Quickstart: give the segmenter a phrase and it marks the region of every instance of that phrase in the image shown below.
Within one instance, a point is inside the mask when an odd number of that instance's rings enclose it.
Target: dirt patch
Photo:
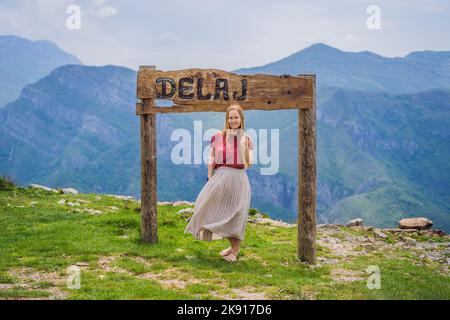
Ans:
[[[171,268],[165,269],[160,272],[148,272],[140,274],[136,274],[127,270],[114,266],[110,265],[122,256],[107,256],[100,258],[98,263],[102,271],[107,272],[113,272],[122,273],[134,276],[140,279],[147,279],[156,281],[160,284],[165,288],[173,288],[184,289],[187,285],[192,284],[201,283],[201,281],[192,277],[192,275],[183,272],[175,268]],[[127,258],[131,259],[146,266],[150,266],[152,264],[152,260],[148,260],[142,257],[133,257],[127,256]]]
[[[99,265],[102,271],[125,273],[132,275],[140,279],[149,279],[158,282],[163,288],[172,289],[185,289],[188,285],[195,284],[201,284],[206,282],[196,278],[191,274],[177,268],[169,268],[162,270],[159,272],[148,272],[140,274],[134,274],[126,270],[112,266],[110,265],[121,256],[107,256],[99,259]],[[219,290],[210,292],[215,296],[222,299],[233,300],[266,300],[268,298],[264,292],[260,292],[260,289],[251,287],[229,289],[226,281],[220,281],[218,280],[213,283],[221,288]],[[146,266],[150,266],[153,261],[140,257],[133,257],[127,256],[127,257],[145,265]],[[231,292],[225,294],[219,291],[230,289]]]
[[[111,264],[121,257],[119,256],[104,256],[106,257],[101,257],[98,262],[98,264],[101,270],[105,272],[112,272],[133,275],[133,273],[129,271],[119,267],[115,266],[111,266]]]
[[[233,288],[230,293],[223,293],[216,291],[211,292],[217,297],[221,299],[228,300],[267,300],[269,299],[265,293],[260,290],[262,288],[248,287],[245,287],[241,288]]]
[[[331,276],[333,280],[340,282],[350,282],[361,281],[366,280],[365,274],[361,272],[345,269],[337,268],[331,270]]]
[[[34,297],[30,298],[24,297],[13,298],[18,300],[25,299],[31,299],[36,300],[47,299],[53,300],[66,299],[70,293],[64,291],[62,288],[66,285],[67,277],[66,275],[54,272],[46,272],[26,267],[21,267],[19,268],[14,268],[9,270],[9,274],[17,280],[17,282],[13,284],[6,284],[0,285],[0,290],[8,290],[16,288],[25,290],[30,292],[37,291],[46,292],[50,295],[47,297]]]

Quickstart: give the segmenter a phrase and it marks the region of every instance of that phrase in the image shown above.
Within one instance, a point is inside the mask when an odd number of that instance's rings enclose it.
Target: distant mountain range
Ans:
[[[81,64],[81,61],[76,57],[62,50],[54,43],[46,40],[32,41],[12,35],[0,36],[0,108],[6,104],[16,99],[19,95],[21,90],[25,85],[30,84],[47,75],[54,69],[59,66],[67,64]]]
[[[315,73],[320,87],[327,86],[356,90],[371,91],[380,91],[392,93],[414,93],[438,88],[445,89],[450,89],[450,52],[437,52],[433,51],[413,52],[404,57],[392,58],[387,58],[368,51],[358,52],[347,52],[322,44],[316,44],[280,60],[263,66],[236,70],[238,73],[247,74],[263,73],[270,74],[290,74],[294,75],[308,73]]]
[[[312,46],[285,59],[263,67],[237,70],[242,73],[267,73],[278,74],[317,73],[319,82],[317,118],[318,148],[318,222],[344,222],[352,218],[361,217],[369,224],[380,226],[392,226],[403,216],[427,216],[436,222],[435,227],[450,230],[450,197],[448,190],[450,179],[450,96],[450,82],[443,71],[434,78],[435,89],[430,88],[423,79],[444,65],[448,52],[422,52],[391,60],[371,53],[348,53],[321,44]],[[67,65],[57,68],[40,80],[23,88],[19,98],[0,111],[0,173],[7,174],[21,184],[40,183],[55,187],[72,186],[82,191],[140,195],[139,120],[134,111],[136,73],[132,70],[116,66],[92,67],[77,65]],[[280,154],[284,155],[280,160],[280,173],[274,176],[260,176],[258,166],[251,168],[248,172],[252,187],[252,206],[269,213],[272,217],[294,222],[296,216],[297,138],[297,119],[295,111],[246,111],[247,128],[278,128],[280,132]],[[206,178],[206,165],[173,165],[170,160],[171,149],[177,142],[170,141],[170,133],[177,128],[185,128],[193,132],[193,120],[203,120],[203,129],[223,127],[223,114],[219,113],[158,114],[158,201],[181,199],[194,201]],[[358,64],[365,65],[367,59],[367,70],[356,71]],[[331,88],[333,77],[342,78]],[[328,58],[331,53],[339,67]],[[400,76],[401,71],[409,76],[402,80]],[[358,57],[358,63],[351,59],[352,54]]]

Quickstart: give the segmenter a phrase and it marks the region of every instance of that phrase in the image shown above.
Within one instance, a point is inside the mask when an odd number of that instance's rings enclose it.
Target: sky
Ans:
[[[75,55],[86,65],[121,65],[137,70],[139,65],[155,65],[158,69],[171,70],[190,68],[215,68],[229,71],[241,68],[258,66],[279,60],[316,43],[324,43],[344,51],[370,51],[389,57],[403,56],[411,52],[425,50],[450,51],[450,0],[339,0],[296,1],[292,0],[162,0],[0,0],[0,35],[16,35],[32,40],[46,39],[52,41],[64,50]],[[74,6],[79,9],[80,16],[69,9]],[[75,22],[79,22],[79,28],[73,28]]]

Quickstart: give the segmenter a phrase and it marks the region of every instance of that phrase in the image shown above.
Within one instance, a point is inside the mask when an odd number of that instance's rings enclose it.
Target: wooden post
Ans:
[[[156,133],[156,113],[140,115],[141,147],[141,242],[153,244],[158,242],[157,219],[157,156]],[[155,105],[155,99],[142,99],[141,103],[146,107]],[[139,71],[146,69],[150,69],[155,70],[154,66],[139,67]],[[141,97],[137,97],[139,102]]]
[[[299,260],[312,264],[316,264],[316,101],[316,84],[315,75],[312,75],[313,79],[313,96],[312,107],[308,109],[298,109],[298,256]]]

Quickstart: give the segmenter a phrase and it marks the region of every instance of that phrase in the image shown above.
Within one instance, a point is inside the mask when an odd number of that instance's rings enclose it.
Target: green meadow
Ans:
[[[442,272],[442,265],[433,261],[420,262],[417,256],[401,250],[382,251],[374,249],[366,254],[341,256],[319,243],[333,239],[341,241],[350,236],[372,237],[369,231],[341,227],[333,234],[318,232],[318,265],[312,266],[297,261],[297,229],[247,223],[246,239],[242,244],[239,260],[235,263],[224,261],[218,253],[229,245],[226,240],[204,242],[196,240],[189,234],[184,234],[187,216],[177,211],[190,206],[158,205],[158,227],[159,243],[151,245],[140,243],[140,211],[138,202],[99,194],[68,195],[37,189],[17,187],[2,179],[0,186],[0,299],[450,299],[449,273]],[[365,270],[371,265],[378,265],[381,271],[381,288],[369,289],[367,285],[369,275]],[[75,266],[79,271],[79,287],[73,288],[71,268]],[[416,241],[437,242],[442,240],[417,235]],[[398,240],[390,237],[384,240],[388,244]],[[367,250],[356,246],[351,251]]]

